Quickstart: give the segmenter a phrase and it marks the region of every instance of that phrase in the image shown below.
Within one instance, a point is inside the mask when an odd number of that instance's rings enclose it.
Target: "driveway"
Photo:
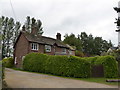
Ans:
[[[14,88],[118,88],[117,86],[113,86],[102,84],[90,82],[88,82],[80,80],[68,79],[60,77],[47,75],[41,74],[32,73],[28,72],[18,71],[11,69],[6,68],[5,71],[5,79],[9,87]]]

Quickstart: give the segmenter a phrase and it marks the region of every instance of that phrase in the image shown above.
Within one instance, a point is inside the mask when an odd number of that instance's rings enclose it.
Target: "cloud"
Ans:
[[[115,18],[117,18],[117,14],[113,9],[113,7],[116,7],[119,0],[77,0],[33,0],[11,0],[13,5],[16,16],[18,21],[21,21],[23,24],[25,21],[26,16],[36,17],[34,18],[39,19],[42,21],[44,29],[44,35],[51,37],[55,37],[55,35],[57,32],[61,32],[63,37],[67,32],[68,34],[72,33],[79,34],[84,31],[88,33],[89,34],[93,34],[93,36],[98,36],[102,37],[107,40],[112,40],[113,43],[117,45],[117,34],[115,31],[116,28],[114,23],[115,21],[114,17]],[[2,10],[0,10],[3,16],[14,17],[10,4],[9,0],[0,0],[0,5]]]

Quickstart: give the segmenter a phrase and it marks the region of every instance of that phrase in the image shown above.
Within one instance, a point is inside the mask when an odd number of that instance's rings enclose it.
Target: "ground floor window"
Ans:
[[[38,50],[38,46],[40,46],[36,43],[31,43],[31,49],[34,50]]]
[[[45,52],[51,52],[51,46],[49,45],[45,45]]]
[[[66,48],[62,48],[62,52],[65,53],[66,53]]]

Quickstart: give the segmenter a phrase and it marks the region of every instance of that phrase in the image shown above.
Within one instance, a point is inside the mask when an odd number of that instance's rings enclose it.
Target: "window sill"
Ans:
[[[32,50],[30,51],[38,52],[38,50]]]

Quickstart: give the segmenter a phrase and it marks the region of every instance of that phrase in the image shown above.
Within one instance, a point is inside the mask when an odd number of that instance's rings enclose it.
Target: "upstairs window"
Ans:
[[[38,44],[36,43],[32,43],[31,45],[31,49],[34,50],[38,50]]]
[[[45,52],[51,52],[51,46],[49,45],[45,45]]]

